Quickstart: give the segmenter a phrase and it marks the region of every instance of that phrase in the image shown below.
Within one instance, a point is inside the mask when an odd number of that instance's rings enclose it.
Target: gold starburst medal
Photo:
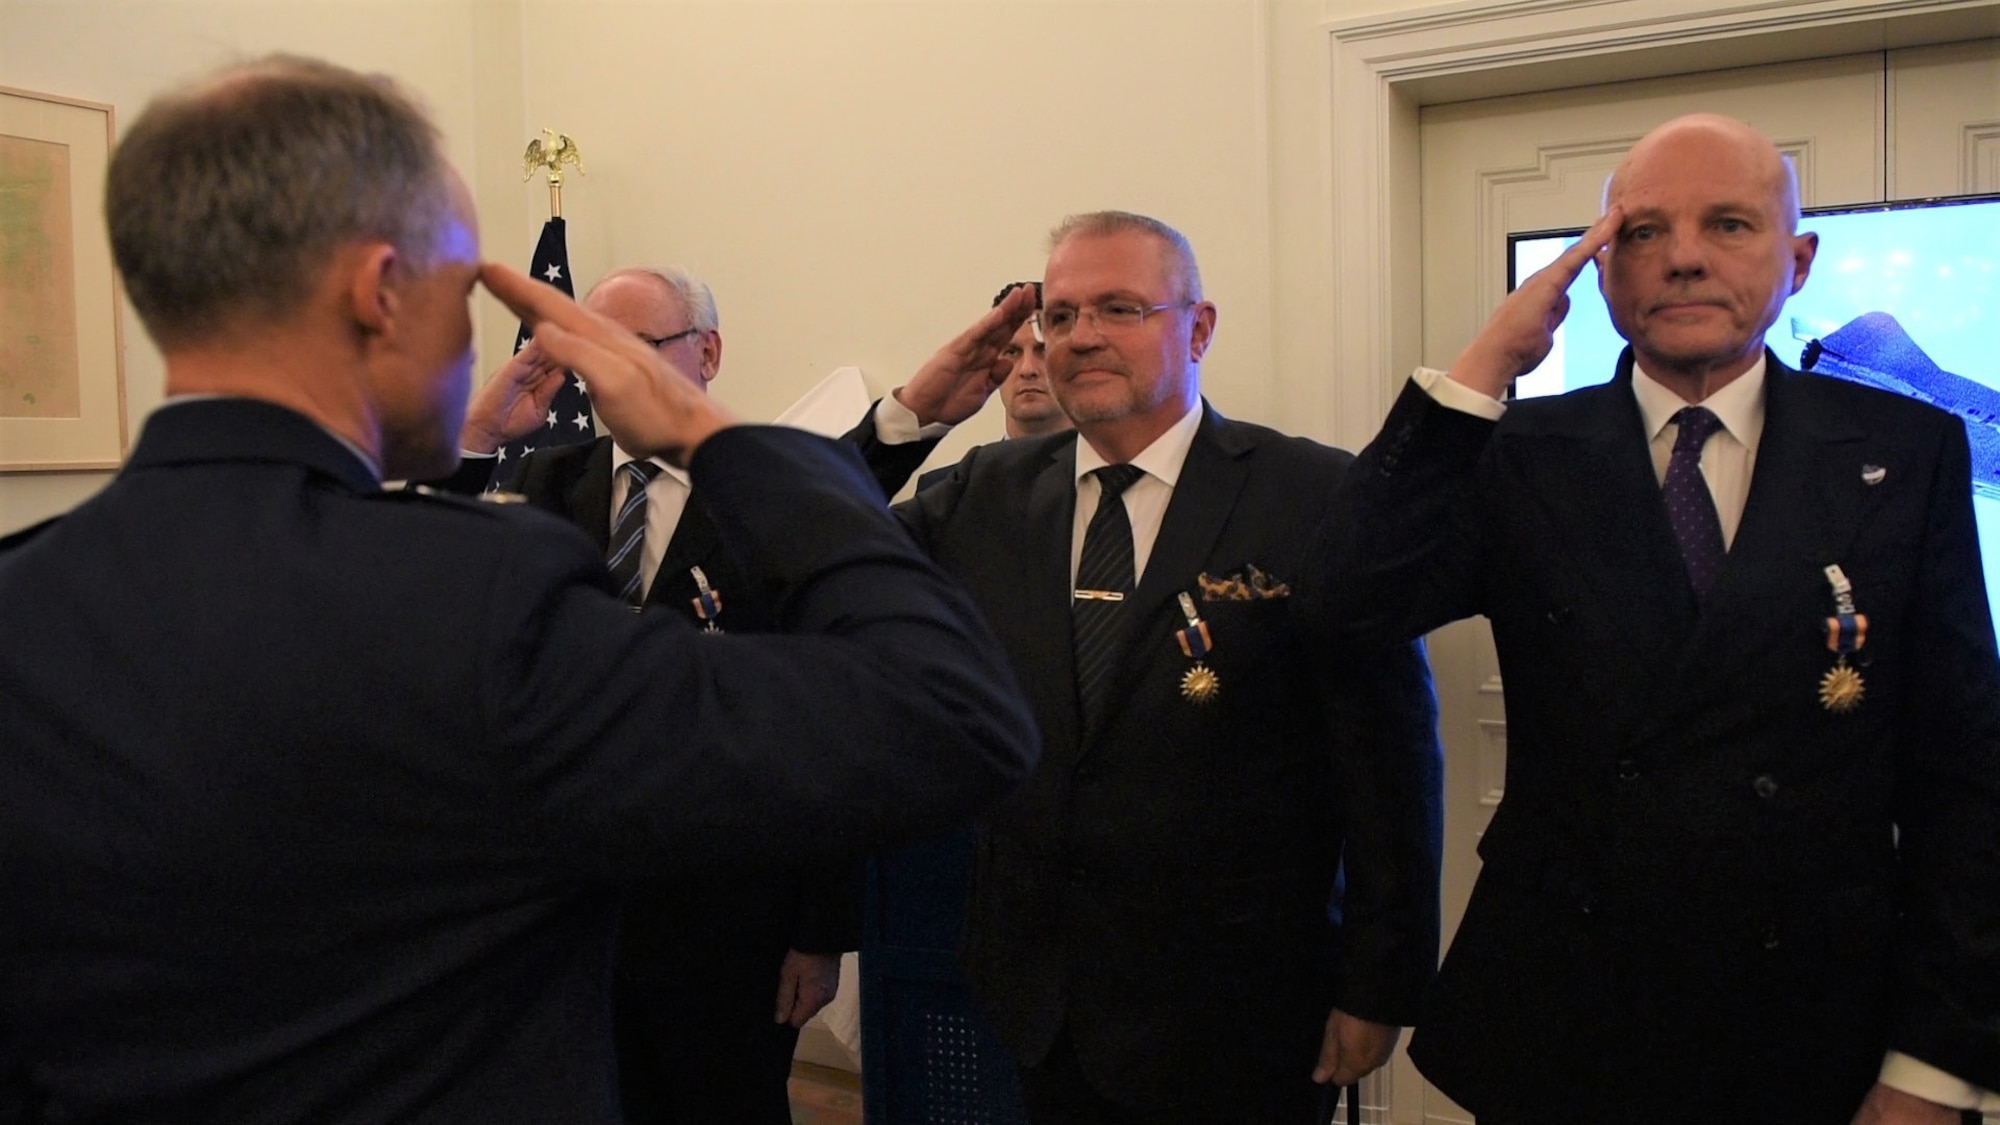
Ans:
[[[1851,712],[1859,706],[1865,693],[1865,686],[1861,673],[1846,661],[1844,654],[1821,680],[1818,691],[1819,698],[1824,708],[1831,712],[1842,714]]]
[[[1198,705],[1211,702],[1219,695],[1220,681],[1216,673],[1203,663],[1197,662],[1181,677],[1181,690],[1185,699]]]

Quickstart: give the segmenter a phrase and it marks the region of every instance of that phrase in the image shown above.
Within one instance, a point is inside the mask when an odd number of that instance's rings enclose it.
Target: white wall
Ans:
[[[718,295],[727,349],[715,394],[746,418],[769,419],[836,365],[860,365],[876,392],[892,387],[943,341],[981,313],[1003,282],[1040,276],[1045,232],[1067,212],[1112,207],[1151,212],[1181,226],[1195,245],[1223,323],[1207,374],[1226,410],[1268,414],[1270,261],[1261,148],[1259,5],[1251,0],[1164,0],[1096,3],[772,0],[754,3],[597,4],[528,0],[523,21],[527,120],[575,134],[589,174],[564,189],[574,271],[584,280],[631,261],[676,261],[707,277]],[[984,440],[998,434],[996,416],[969,428]]]
[[[428,101],[480,203],[488,255],[523,265],[548,204],[544,186],[522,182],[517,156],[534,130],[551,125],[578,138],[588,172],[564,189],[574,271],[586,283],[608,267],[638,261],[678,261],[708,276],[719,297],[728,349],[716,394],[747,419],[770,418],[836,365],[861,365],[876,392],[887,389],[981,310],[1004,281],[1039,276],[1046,230],[1069,211],[1114,207],[1151,212],[1181,227],[1194,244],[1222,321],[1204,380],[1223,411],[1300,430],[1280,389],[1280,365],[1308,366],[1295,333],[1275,330],[1274,293],[1313,291],[1281,284],[1273,198],[1320,224],[1315,153],[1325,147],[1312,59],[1324,50],[1317,3],[1300,0],[408,0],[0,0],[0,83],[114,104],[127,125],[152,93],[234,58],[285,49],[397,75]],[[103,484],[108,473],[0,476],[0,532],[64,510]],[[161,363],[127,309],[127,377],[132,432],[160,400]],[[1273,50],[1305,57],[1290,94],[1302,108],[1279,119],[1314,130],[1272,146]],[[481,348],[497,357],[512,336],[504,312],[483,301]],[[995,416],[969,424],[953,448],[998,435]],[[1305,178],[1278,192],[1273,172]]]
[[[1374,118],[1384,111],[1333,70],[1328,23],[1399,11],[1520,23],[1519,4],[1366,0],[0,0],[0,83],[110,103],[128,123],[152,93],[234,57],[287,49],[399,76],[429,102],[480,205],[488,255],[524,265],[547,204],[544,186],[522,182],[518,154],[535,130],[552,125],[579,139],[588,172],[565,189],[575,271],[586,282],[614,264],[675,260],[708,276],[719,297],[727,346],[716,394],[747,419],[767,420],[836,365],[858,364],[882,392],[977,314],[1002,282],[1039,275],[1045,230],[1069,211],[1113,207],[1152,212],[1190,236],[1222,316],[1203,380],[1224,412],[1315,437],[1366,440],[1389,374],[1356,368],[1354,342],[1380,325],[1414,356],[1413,318],[1343,313],[1376,308],[1382,289],[1409,305],[1404,274],[1340,277],[1335,244],[1354,239],[1352,191],[1408,192],[1420,174],[1414,147],[1398,141],[1415,123]],[[93,473],[0,475],[0,533],[66,509],[109,478]],[[128,399],[132,430],[159,401],[160,361],[127,311]],[[1372,138],[1384,157],[1383,183],[1355,179],[1353,145],[1336,151],[1335,136]],[[499,307],[482,299],[480,340],[489,362],[509,345],[513,328]],[[999,433],[995,416],[966,425],[943,455]],[[1711,23],[1745,19],[1736,5],[1706,4]]]
[[[424,0],[415,4],[381,0],[235,0],[0,0],[0,84],[113,105],[118,128],[127,127],[152,94],[230,61],[278,50],[309,53],[358,68],[395,74],[427,101],[461,165],[474,159],[473,0]],[[12,474],[0,476],[0,533],[67,510],[105,484],[109,472]],[[131,434],[160,401],[163,365],[128,306],[125,310],[127,408]]]

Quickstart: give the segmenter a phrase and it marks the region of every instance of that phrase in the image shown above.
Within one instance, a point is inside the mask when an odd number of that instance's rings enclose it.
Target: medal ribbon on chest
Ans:
[[[1836,663],[1822,678],[1817,693],[1825,710],[1839,714],[1851,713],[1859,706],[1865,693],[1865,684],[1859,670],[1850,663],[1849,656],[1865,648],[1868,618],[1856,611],[1851,583],[1837,563],[1823,568],[1834,597],[1835,615],[1825,619],[1827,649],[1836,654]]]
[[[690,567],[690,573],[696,584],[699,594],[691,601],[696,617],[704,622],[703,632],[713,634],[722,632],[717,622],[722,609],[722,600],[720,592],[712,588],[700,566]]]
[[[1211,702],[1219,695],[1220,681],[1216,673],[1204,663],[1203,658],[1212,651],[1214,644],[1207,623],[1200,618],[1190,593],[1180,592],[1177,599],[1187,621],[1186,627],[1176,631],[1175,636],[1181,650],[1194,663],[1181,677],[1180,686],[1183,697],[1192,703],[1199,705]]]

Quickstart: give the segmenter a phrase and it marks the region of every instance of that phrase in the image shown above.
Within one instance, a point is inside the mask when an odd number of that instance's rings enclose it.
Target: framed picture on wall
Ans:
[[[112,106],[0,86],[0,472],[98,470],[118,467],[127,445],[119,290],[102,213],[102,192],[113,134]]]

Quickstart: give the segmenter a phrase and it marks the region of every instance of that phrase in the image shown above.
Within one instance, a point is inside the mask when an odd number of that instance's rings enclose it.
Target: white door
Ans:
[[[1631,144],[1652,127],[1682,113],[1710,110],[1745,119],[1771,135],[1798,166],[1802,196],[1808,206],[1880,200],[1885,185],[1887,100],[1883,55],[1872,54],[1426,107],[1422,112],[1424,363],[1447,366],[1507,290],[1506,236],[1511,233],[1588,225],[1598,213],[1604,179]],[[1455,929],[1478,871],[1476,845],[1504,791],[1506,740],[1501,677],[1486,623],[1477,619],[1445,628],[1429,638],[1446,753],[1446,852],[1443,888],[1446,940]],[[1394,1120],[1428,1125],[1471,1121],[1470,1115],[1424,1083],[1400,1054],[1392,1075]],[[1602,359],[1608,379],[1615,355]]]
[[[1506,234],[1585,225],[1598,213],[1603,179],[1629,145],[1652,126],[1681,113],[1705,109],[1744,118],[1770,134],[1798,166],[1802,197],[1808,207],[2000,191],[2000,41],[1981,41],[1427,107],[1422,111],[1424,362],[1446,366],[1506,291]],[[1441,630],[1430,639],[1447,756],[1446,864],[1443,888],[1447,942],[1457,924],[1479,866],[1474,847],[1504,792],[1506,737],[1501,679],[1487,626],[1475,620]],[[1400,1054],[1392,1075],[1394,1121],[1425,1124],[1469,1121],[1469,1115],[1427,1085]],[[2000,556],[1986,559],[1988,586],[2000,584]]]

